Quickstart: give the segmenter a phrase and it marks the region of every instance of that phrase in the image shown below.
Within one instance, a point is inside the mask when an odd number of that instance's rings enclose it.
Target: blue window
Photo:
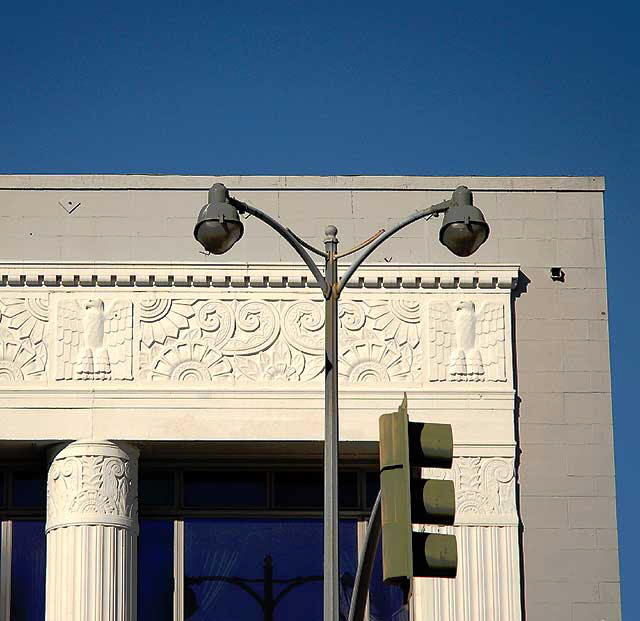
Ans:
[[[140,621],[172,621],[174,590],[182,597],[185,621],[254,621],[322,620],[323,530],[321,516],[323,501],[323,476],[319,469],[254,468],[243,470],[202,469],[179,469],[174,472],[149,470],[140,475],[140,503],[142,515],[159,519],[141,519],[138,552],[138,596]],[[357,523],[368,515],[379,488],[378,473],[354,469],[339,472],[340,509],[344,516],[340,523],[340,621],[346,621],[358,562]],[[408,617],[400,589],[383,583],[380,553],[378,553],[371,584],[368,621],[406,621]],[[183,576],[175,576],[174,571],[181,566],[185,567]],[[169,514],[178,519],[176,531]]]
[[[195,519],[185,521],[185,602],[185,619],[192,621],[207,621],[218,619],[229,621],[262,621],[269,610],[278,621],[322,621],[322,521],[318,519]],[[342,520],[340,527],[340,568],[343,587],[340,600],[341,618],[347,618],[353,580],[357,563],[356,520]]]
[[[11,621],[44,621],[45,615],[45,562],[46,554],[45,525],[43,521],[14,521],[12,528],[11,587]]]
[[[140,520],[140,530],[138,544],[138,621],[173,621],[173,589],[174,524],[172,520]]]
[[[377,553],[371,579],[369,603],[369,611],[371,621],[404,621],[408,620],[408,612],[407,607],[403,606],[402,590],[399,587],[391,585],[386,585],[383,581],[382,560],[381,545],[380,543]]]

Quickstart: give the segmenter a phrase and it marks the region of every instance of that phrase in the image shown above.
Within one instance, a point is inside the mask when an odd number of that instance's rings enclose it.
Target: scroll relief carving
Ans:
[[[12,383],[34,381],[40,380],[45,378],[48,359],[48,352],[46,340],[48,330],[49,314],[48,297],[28,297],[24,298],[0,298],[0,383],[8,382]]]
[[[249,296],[222,296],[218,299],[133,298],[129,299],[74,298],[61,294],[57,304],[56,325],[49,331],[48,297],[0,298],[0,383],[44,380],[48,361],[48,333],[55,335],[55,377],[59,380],[133,380],[133,333],[134,302],[140,330],[140,363],[135,379],[158,381],[226,382],[237,383],[308,382],[320,377],[324,366],[324,312],[322,298],[257,300]],[[416,296],[341,300],[339,308],[340,331],[339,372],[342,381],[353,383],[423,382],[422,335],[423,302]],[[430,381],[476,382],[506,382],[505,308],[501,302],[461,300],[453,303],[440,299],[428,303],[428,375]]]
[[[56,334],[57,344],[56,358],[57,364],[56,379],[61,380],[129,380],[133,379],[132,368],[133,316],[132,303],[128,300],[116,300],[105,303],[101,298],[79,299],[62,299],[58,304],[57,330]]]
[[[501,458],[459,457],[454,460],[452,471],[445,471],[438,469],[423,469],[423,476],[429,478],[452,479],[455,485],[456,495],[456,513],[457,519],[463,518],[468,519],[503,519],[507,521],[515,519],[516,514],[515,493],[515,467],[513,458]]]
[[[88,454],[86,455],[71,455],[53,460],[49,470],[47,488],[47,529],[78,523],[112,524],[136,529],[138,508],[137,498],[135,468],[129,459],[113,455]]]
[[[459,382],[506,381],[505,348],[505,316],[503,304],[487,301],[478,305],[468,300],[460,300],[453,303],[445,301],[432,301],[429,305],[429,381],[454,381]]]
[[[288,300],[261,300],[228,297],[215,300],[149,299],[139,305],[141,328],[141,377],[155,381],[208,381],[242,383],[301,382],[314,380],[322,373],[324,366],[324,309],[322,299]],[[420,303],[409,300],[379,300],[372,302],[355,300],[341,302],[339,315],[341,335],[339,371],[344,380],[352,382],[381,381],[419,381],[421,363],[419,349]]]

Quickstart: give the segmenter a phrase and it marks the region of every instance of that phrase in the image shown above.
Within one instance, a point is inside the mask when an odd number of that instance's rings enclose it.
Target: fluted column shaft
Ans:
[[[47,526],[46,621],[136,621],[136,545],[138,530],[137,503],[137,478],[138,450],[122,443],[90,440],[74,442],[54,452],[50,463],[47,486]]]

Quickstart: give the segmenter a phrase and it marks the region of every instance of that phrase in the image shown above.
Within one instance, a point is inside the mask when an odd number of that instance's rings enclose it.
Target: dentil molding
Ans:
[[[271,263],[239,264],[235,263],[211,264],[200,263],[194,264],[157,262],[153,263],[82,263],[70,262],[38,263],[25,262],[21,263],[0,263],[0,287],[153,287],[307,288],[318,288],[305,266],[299,264]],[[518,279],[518,266],[502,264],[464,265],[416,265],[395,264],[361,266],[347,288],[401,288],[450,289],[455,288],[514,289]]]

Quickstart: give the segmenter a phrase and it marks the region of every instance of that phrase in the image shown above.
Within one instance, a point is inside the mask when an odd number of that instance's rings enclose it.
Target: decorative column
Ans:
[[[137,468],[139,451],[133,447],[122,443],[89,440],[73,442],[53,453],[48,474],[47,493],[47,524],[46,621],[135,621],[137,616],[136,589],[136,540],[138,532],[137,493]]]
[[[430,529],[457,536],[458,547],[458,576],[454,579],[414,579],[413,617],[414,621],[518,621],[522,619],[520,581],[519,524],[515,499],[515,479],[514,458],[505,456],[493,457],[461,456],[454,459],[453,469],[443,475],[441,470],[424,469],[424,477],[445,477],[454,480],[456,489],[456,526]]]

